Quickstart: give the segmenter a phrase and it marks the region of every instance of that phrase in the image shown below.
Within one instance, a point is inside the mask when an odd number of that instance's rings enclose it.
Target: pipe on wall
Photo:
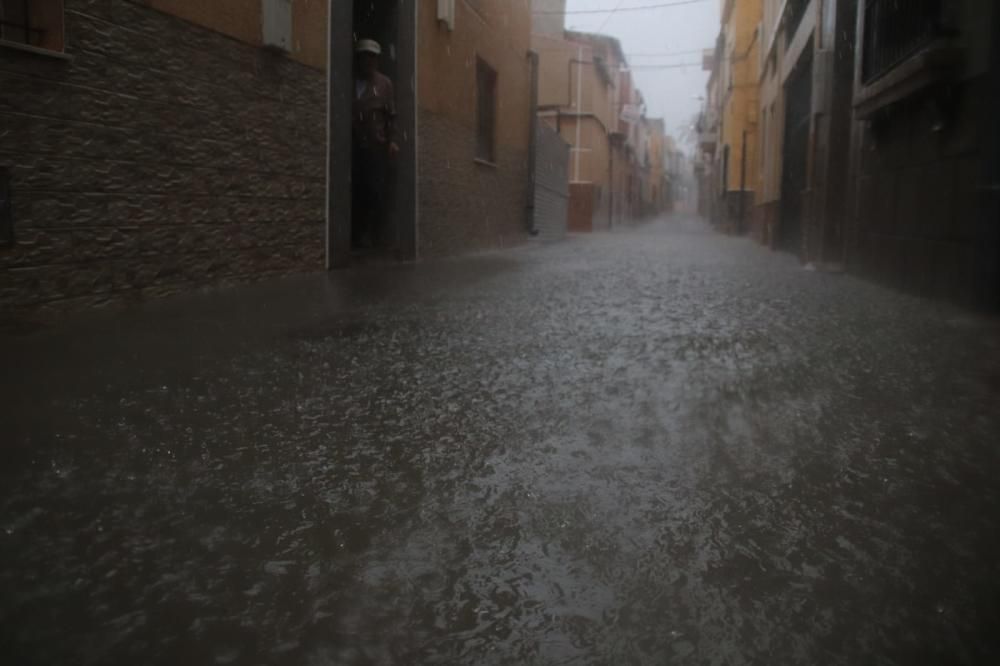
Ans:
[[[537,170],[537,147],[538,115],[537,111],[539,92],[539,54],[530,49],[527,54],[530,70],[530,98],[529,111],[530,115],[529,130],[528,177],[528,199],[526,208],[527,228],[532,236],[538,235],[539,231],[535,222],[535,193]]]

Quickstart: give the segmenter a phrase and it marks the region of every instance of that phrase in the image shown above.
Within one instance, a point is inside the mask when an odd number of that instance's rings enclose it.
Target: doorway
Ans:
[[[354,0],[330,3],[329,27],[328,80],[329,123],[327,153],[328,176],[327,189],[327,268],[348,266],[359,259],[375,255],[407,260],[416,258],[416,231],[417,217],[416,194],[416,3],[402,3],[395,0]],[[377,241],[376,246],[359,254],[352,246],[352,227],[357,216],[365,214],[354,199],[352,183],[353,102],[355,98],[355,42],[360,39],[374,39],[382,46],[378,69],[392,80],[395,94],[397,143],[401,149],[385,170],[383,213],[373,236]]]
[[[806,207],[805,200],[809,185],[808,170],[809,145],[811,132],[812,86],[812,68],[811,57],[798,65],[785,84],[785,95],[786,105],[782,167],[780,215],[776,243],[779,248],[799,254],[802,250]]]

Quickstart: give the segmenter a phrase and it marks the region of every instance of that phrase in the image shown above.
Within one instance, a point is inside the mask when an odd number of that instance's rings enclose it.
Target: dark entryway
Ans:
[[[812,65],[810,57],[800,64],[785,83],[785,102],[786,106],[783,151],[780,216],[776,244],[782,249],[797,253],[802,250],[806,192],[808,188],[808,154],[811,126],[812,86]]]
[[[330,3],[329,101],[330,116],[328,163],[327,264],[330,268],[350,265],[352,258],[351,228],[354,215],[359,212],[352,198],[352,105],[355,94],[354,46],[358,39],[375,39],[382,47],[379,70],[393,81],[395,90],[397,141],[400,151],[388,168],[383,217],[375,236],[378,241],[375,252],[403,259],[411,259],[416,257],[416,113],[415,84],[416,38],[416,3],[401,3],[394,0],[354,0]]]

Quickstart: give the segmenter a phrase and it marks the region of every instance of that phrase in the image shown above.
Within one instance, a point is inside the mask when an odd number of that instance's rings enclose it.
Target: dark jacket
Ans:
[[[389,142],[396,142],[395,127],[396,114],[393,85],[390,79],[377,71],[372,80],[365,83],[364,89],[359,97],[356,93],[353,104],[353,133],[356,147],[366,150],[385,149]]]

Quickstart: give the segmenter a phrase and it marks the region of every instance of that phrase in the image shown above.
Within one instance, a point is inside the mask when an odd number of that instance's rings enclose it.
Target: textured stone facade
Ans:
[[[11,171],[16,243],[0,247],[0,310],[75,307],[281,273],[322,269],[324,256],[325,84],[322,73],[293,61],[125,0],[66,0],[66,60],[0,48],[0,135],[0,164]]]
[[[476,138],[474,129],[466,124],[421,108],[418,113],[419,158],[418,195],[419,210],[418,229],[418,244],[420,257],[452,255],[461,252],[508,246],[523,242],[527,236],[528,192],[527,151],[522,152],[507,144],[499,144],[496,166],[474,162]]]

